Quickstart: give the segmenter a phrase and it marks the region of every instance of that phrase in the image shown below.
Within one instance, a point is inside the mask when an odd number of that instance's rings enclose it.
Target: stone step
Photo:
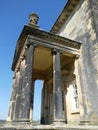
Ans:
[[[19,126],[21,125],[14,126],[0,125],[0,130],[98,130],[98,126],[74,126],[62,125],[64,126],[56,125],[58,126],[50,125],[44,125],[30,126],[27,125],[23,126]]]

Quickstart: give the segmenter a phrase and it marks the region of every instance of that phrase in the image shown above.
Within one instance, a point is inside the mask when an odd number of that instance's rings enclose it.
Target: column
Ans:
[[[34,57],[34,45],[29,43],[27,45],[28,49],[27,47],[28,50],[27,51],[26,61],[25,66],[25,74],[24,81],[23,92],[22,90],[23,96],[22,94],[23,100],[22,98],[23,102],[23,106],[24,106],[22,109],[21,119],[24,121],[29,122],[30,120],[30,109],[31,101],[33,97],[32,96],[33,86],[32,88],[33,84],[33,71]]]
[[[32,90],[31,94],[30,107],[30,122],[33,122],[33,111],[34,99],[34,89],[35,79],[33,79]]]
[[[48,113],[49,109],[48,102],[48,85],[46,81],[45,82],[45,114],[44,112],[45,116],[45,124],[48,124]]]
[[[48,92],[48,108],[49,106],[48,113],[48,120],[49,124],[53,123],[53,83],[51,83],[50,85],[49,83]]]
[[[45,124],[45,84],[43,80],[43,85],[41,98],[41,124]]]
[[[61,71],[60,58],[60,54],[57,50],[53,50],[53,95],[54,101],[53,105],[54,103],[53,112],[53,122],[54,124],[59,123],[64,123],[64,119],[63,108],[62,93],[62,88],[61,75]]]
[[[19,116],[17,121],[20,122],[30,122],[30,116],[31,102],[33,102],[33,96],[32,92],[34,91],[33,88],[34,88],[33,85],[33,71],[34,55],[34,45],[29,43],[27,45],[27,55],[25,61],[25,74],[23,78],[22,89],[21,104],[19,112]]]
[[[64,114],[65,122],[67,125],[67,110],[66,106],[67,108],[66,103],[66,98],[67,92],[68,80],[66,80],[66,79],[68,75],[67,73],[67,75],[63,75],[62,79],[63,87],[63,100],[64,104],[63,108],[64,106],[63,110],[64,108]]]
[[[48,86],[46,81],[44,81],[42,91],[42,97],[41,101],[42,99],[41,104],[41,124],[48,124],[48,87],[47,89]]]

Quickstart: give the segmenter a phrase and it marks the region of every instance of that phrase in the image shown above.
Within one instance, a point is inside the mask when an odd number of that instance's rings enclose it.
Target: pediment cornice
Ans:
[[[59,32],[59,31],[62,27],[69,17],[70,15],[73,11],[79,2],[81,0],[68,0],[67,4],[65,6],[57,19],[50,31],[50,32],[55,33]]]

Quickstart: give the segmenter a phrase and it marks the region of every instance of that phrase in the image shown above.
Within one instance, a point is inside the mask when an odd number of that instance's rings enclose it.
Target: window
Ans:
[[[71,87],[72,85],[72,109],[75,110],[79,108],[78,93],[77,86],[76,84],[72,84]]]
[[[75,108],[78,109],[79,107],[78,95],[77,86],[76,84],[73,84],[73,88],[74,96]]]

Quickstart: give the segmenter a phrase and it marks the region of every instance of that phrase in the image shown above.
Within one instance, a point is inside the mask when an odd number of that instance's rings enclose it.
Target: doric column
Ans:
[[[30,122],[34,121],[33,120],[33,112],[34,100],[34,89],[35,79],[33,79],[32,89],[31,93],[30,106]]]
[[[45,82],[45,124],[48,124],[48,109],[49,111],[48,102],[48,85],[46,81]]]
[[[48,124],[48,87],[47,89],[48,86],[46,81],[43,82],[42,94],[42,98],[41,101],[42,99],[41,104],[41,124]]]
[[[32,97],[33,86],[32,88],[33,84],[33,71],[34,57],[34,45],[29,43],[27,43],[27,48],[28,46],[27,50],[27,54],[25,64],[25,71],[24,84],[22,92],[22,95],[23,99],[22,97],[23,103],[22,102],[23,105],[21,113],[21,119],[24,121],[30,121],[30,108]]]
[[[41,97],[41,124],[45,124],[45,82],[43,80],[43,85]]]
[[[67,89],[67,85],[68,83],[66,81],[66,76],[69,76],[67,75],[63,75],[62,78],[63,90],[62,88],[63,92],[63,104],[64,102],[63,106],[64,112],[65,123],[67,123],[67,109],[66,111],[67,107],[66,109],[67,105],[66,107],[66,101]]]
[[[54,101],[53,105],[54,103],[53,112],[53,121],[55,124],[58,123],[63,123],[64,121],[63,107],[62,94],[62,88],[61,75],[61,71],[60,58],[60,54],[57,50],[53,50],[53,95]]]

